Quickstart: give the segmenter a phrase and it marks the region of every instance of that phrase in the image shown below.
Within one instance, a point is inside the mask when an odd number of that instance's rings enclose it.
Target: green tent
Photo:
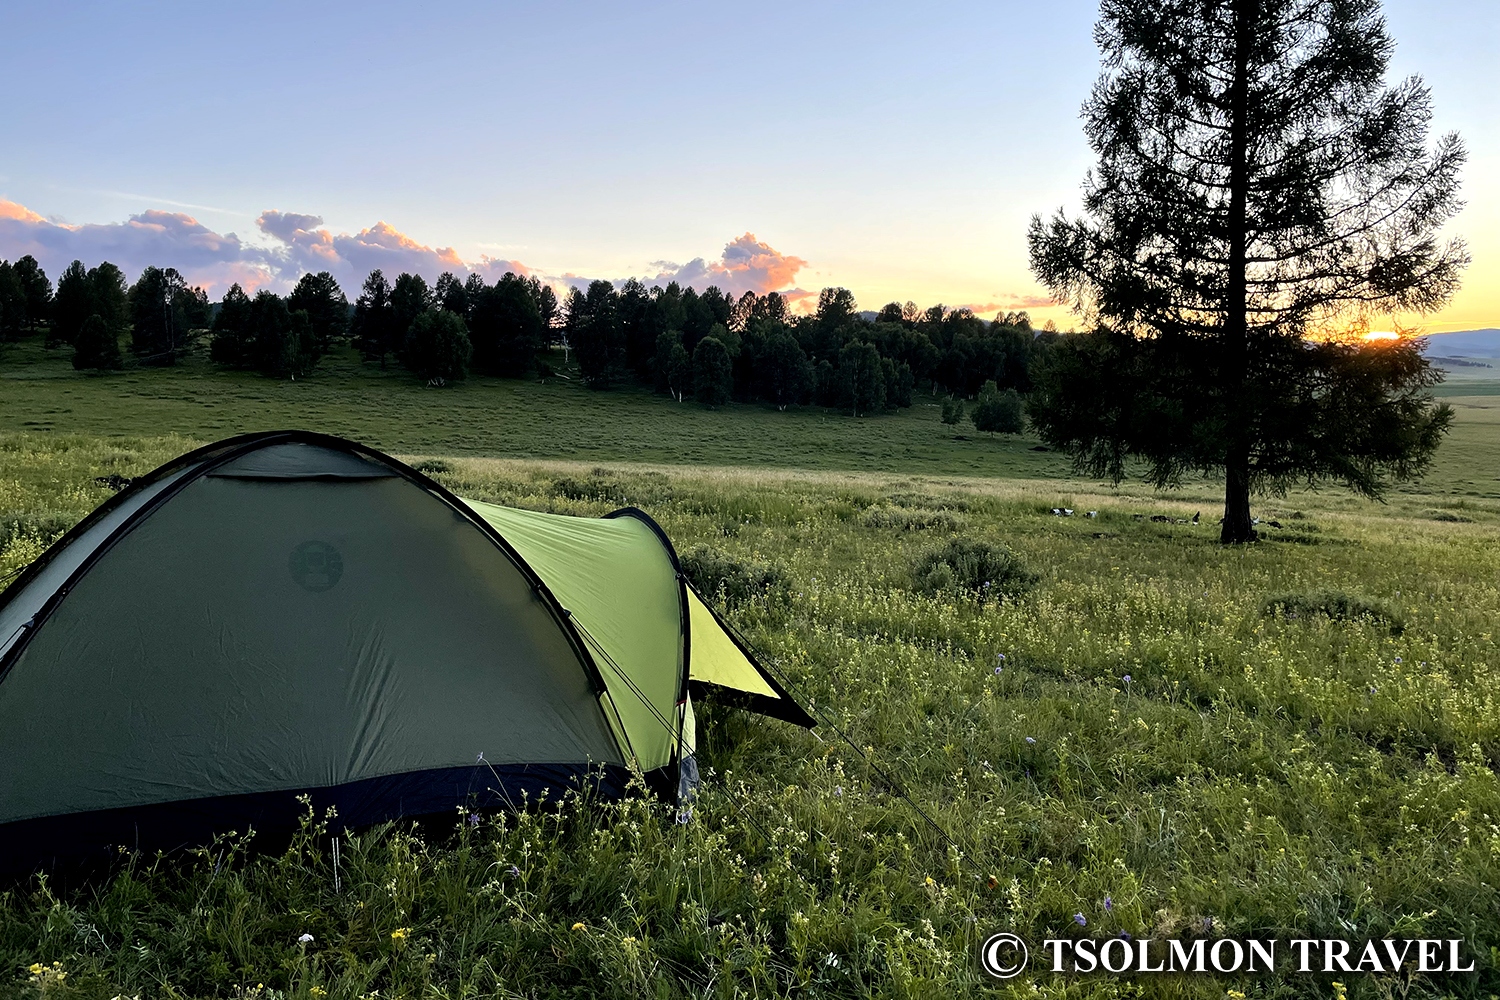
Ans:
[[[738,641],[682,574],[670,542],[650,517],[631,507],[597,519],[553,515],[464,500],[391,457],[341,439],[300,431],[237,437],[193,452],[136,481],[64,536],[0,595],[0,868],[30,868],[115,845],[150,849],[202,842],[216,832],[251,827],[272,835],[294,829],[306,793],[317,810],[336,805],[341,827],[449,811],[459,806],[497,807],[583,785],[603,796],[622,795],[633,768],[665,795],[687,795],[696,779],[692,695],[708,686],[733,703],[809,727],[814,723]]]

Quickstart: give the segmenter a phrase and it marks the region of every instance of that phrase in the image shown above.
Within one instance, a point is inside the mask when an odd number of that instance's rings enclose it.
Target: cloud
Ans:
[[[236,280],[252,288],[275,281],[281,268],[260,249],[244,245],[234,233],[218,234],[187,214],[150,210],[134,215],[122,223],[72,225],[53,222],[16,203],[0,200],[0,257],[13,259],[30,254],[55,278],[75,258],[92,267],[105,259],[117,264],[132,281],[148,265],[177,268],[189,281],[221,292]]]
[[[303,273],[330,271],[352,301],[370,271],[379,268],[391,279],[401,272],[419,273],[431,284],[444,271],[463,277],[472,272],[492,283],[508,272],[541,279],[564,295],[569,287],[586,288],[592,278],[572,272],[545,273],[520,261],[481,254],[479,261],[465,262],[452,247],[429,247],[382,221],[355,234],[332,232],[321,216],[280,210],[263,210],[254,223],[266,242],[246,242],[233,233],[217,233],[186,213],[148,210],[119,223],[73,225],[51,221],[21,204],[0,199],[0,260],[32,254],[54,279],[76,258],[91,267],[106,259],[118,265],[132,282],[147,266],[173,267],[216,300],[236,281],[248,290],[263,288],[285,293]],[[807,260],[780,252],[748,232],[726,244],[718,259],[695,258],[684,264],[659,259],[650,264],[656,276],[643,279],[648,286],[676,282],[702,291],[712,284],[737,297],[749,290],[761,295],[776,290],[792,305],[805,305],[817,295],[794,285]],[[509,244],[484,244],[499,249]]]
[[[779,291],[784,298],[794,301],[816,294],[793,286],[798,272],[809,265],[805,259],[782,253],[764,242],[758,241],[753,233],[748,232],[726,244],[719,259],[711,261],[699,257],[681,265],[663,260],[651,262],[649,266],[657,270],[656,276],[644,280],[647,285],[664,285],[673,281],[701,290],[713,284],[737,298],[747,291],[762,295],[772,291]]]

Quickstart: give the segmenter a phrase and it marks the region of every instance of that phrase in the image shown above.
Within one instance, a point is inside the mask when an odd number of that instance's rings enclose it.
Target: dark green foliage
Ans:
[[[595,389],[606,389],[621,376],[624,362],[624,338],[616,317],[617,295],[611,283],[602,279],[591,282],[586,293],[574,287],[570,292],[566,307],[565,329],[568,340],[574,351],[585,383]]]
[[[922,554],[914,563],[911,571],[915,589],[925,594],[940,595],[960,590],[968,592],[982,600],[1020,597],[1032,590],[1040,580],[1040,575],[1028,569],[1017,554],[1002,544],[993,544],[960,536],[951,539],[941,547]]]
[[[87,307],[89,311],[82,319],[87,320],[88,315],[98,314],[108,329],[118,337],[123,336],[130,327],[131,316],[127,285],[123,272],[115,265],[106,261],[87,271]]]
[[[504,377],[524,377],[534,370],[538,353],[545,346],[547,333],[539,303],[541,286],[536,278],[529,279],[507,272],[493,287],[485,287],[482,281],[468,285],[467,299],[470,309],[469,335],[473,345],[474,366],[479,372]]]
[[[320,356],[318,342],[308,315],[305,311],[291,311],[284,299],[262,288],[249,303],[247,347],[249,352],[248,365],[267,375],[292,378],[312,371]]]
[[[911,367],[905,361],[897,361],[885,356],[882,360],[887,405],[892,408],[909,408],[912,404],[912,397],[915,381]]]
[[[708,336],[699,341],[692,358],[692,373],[694,394],[699,403],[709,407],[717,407],[729,402],[732,394],[733,376],[731,356],[725,344],[718,337]]]
[[[425,280],[418,274],[402,273],[397,278],[391,290],[390,297],[394,347],[399,352],[403,350],[412,324],[432,307],[432,293]]]
[[[26,320],[32,333],[42,323],[49,320],[53,295],[52,286],[44,271],[32,255],[24,255],[13,264],[13,272],[21,287],[24,299]]]
[[[1438,230],[1457,210],[1462,143],[1450,133],[1428,151],[1429,93],[1416,76],[1387,89],[1382,82],[1393,46],[1375,0],[1110,0],[1095,31],[1107,66],[1084,109],[1086,133],[1100,161],[1086,182],[1083,219],[1033,217],[1029,237],[1032,268],[1057,298],[1074,304],[1101,333],[1059,362],[1029,409],[1044,439],[1119,480],[1129,457],[1144,459],[1154,484],[1173,485],[1186,469],[1225,474],[1223,542],[1251,542],[1250,494],[1282,491],[1290,482],[1334,480],[1368,496],[1422,472],[1450,419],[1425,392],[1438,378],[1410,344],[1376,348],[1308,343],[1305,337],[1339,332],[1339,321],[1375,313],[1433,311],[1451,299],[1468,256],[1461,240],[1438,242]],[[1124,366],[1123,378],[1096,363],[1111,358]]]
[[[361,294],[356,301],[351,324],[351,333],[355,344],[366,361],[378,361],[385,368],[387,356],[397,350],[405,333],[404,329],[398,331],[396,319],[391,302],[391,287],[380,269],[376,269],[368,275],[363,285]]]
[[[226,292],[221,302],[218,314],[214,320],[212,338],[210,344],[210,357],[216,362],[238,368],[249,368],[255,366],[255,353],[253,349],[251,301],[239,284],[235,282]]]
[[[850,410],[854,416],[884,410],[886,403],[886,390],[885,373],[880,356],[872,344],[857,341],[846,344],[839,354],[838,378],[839,382],[839,405]]]
[[[766,339],[758,368],[762,395],[781,410],[803,401],[814,388],[816,379],[814,369],[797,341],[779,323]]]
[[[681,333],[676,330],[663,330],[656,338],[651,366],[655,391],[677,397],[677,393],[672,384],[669,372],[672,356],[672,347],[681,345]]]
[[[79,331],[89,316],[93,314],[90,285],[88,272],[81,261],[74,260],[59,277],[57,288],[53,301],[52,323],[47,340],[48,347],[73,344]]]
[[[791,582],[786,570],[780,565],[735,557],[706,545],[697,545],[679,557],[682,570],[694,587],[709,600],[716,600],[728,605],[742,604],[753,599],[783,600],[790,596]]]
[[[941,406],[941,420],[945,425],[956,426],[962,421],[965,411],[964,402],[952,396],[948,396],[943,399]]]
[[[439,276],[433,290],[433,298],[435,306],[440,309],[457,314],[467,321],[470,316],[470,305],[467,285],[450,272],[445,272]],[[479,286],[483,288],[483,281],[481,277]]]
[[[1305,592],[1282,593],[1267,598],[1262,606],[1262,616],[1307,620],[1319,616],[1338,621],[1365,619],[1388,627],[1394,636],[1404,633],[1405,624],[1402,618],[1381,602],[1357,597],[1342,591],[1324,589]]]
[[[74,369],[95,369],[108,370],[120,368],[123,364],[117,334],[110,330],[99,315],[93,314],[85,322],[74,338],[75,350],[72,362]]]
[[[132,330],[132,351],[142,363],[161,366],[172,366],[189,345],[191,332],[207,325],[210,312],[205,294],[201,289],[189,288],[181,275],[174,269],[148,266],[128,293]]]
[[[1024,430],[1021,396],[1013,389],[1000,390],[994,381],[987,381],[982,388],[972,414],[972,419],[976,430],[989,433],[1019,434]]]
[[[319,353],[326,353],[335,344],[340,342],[348,335],[350,323],[348,301],[331,273],[325,271],[315,274],[309,273],[302,276],[286,300],[289,310],[306,312]]]
[[[693,369],[691,359],[681,341],[679,339],[669,345],[667,361],[666,378],[669,392],[681,403],[692,383]]]
[[[411,468],[426,475],[431,476],[450,473],[454,471],[452,463],[442,459],[425,459],[412,463]]]
[[[454,312],[429,310],[416,317],[409,330],[403,356],[407,367],[430,384],[441,385],[462,380],[467,376],[472,353],[472,346],[463,319]]]
[[[28,325],[25,290],[13,266],[6,261],[0,260],[0,341],[18,339]]]

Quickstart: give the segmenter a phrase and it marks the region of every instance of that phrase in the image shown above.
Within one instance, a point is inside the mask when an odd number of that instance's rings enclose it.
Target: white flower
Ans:
[[[297,939],[300,944],[311,944],[314,940],[314,936],[309,933],[303,933]]]

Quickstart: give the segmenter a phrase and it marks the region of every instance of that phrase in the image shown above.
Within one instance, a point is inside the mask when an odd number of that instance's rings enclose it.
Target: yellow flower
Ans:
[[[309,992],[311,997],[318,998],[326,997],[327,993],[326,989],[320,986],[313,986]]]
[[[928,875],[925,880],[925,884],[928,886],[932,886],[936,884],[934,879]]]
[[[411,929],[408,927],[394,929],[391,933],[391,939],[398,942],[403,941],[408,937]]]
[[[29,968],[30,974],[40,976],[44,972],[46,967],[41,963],[33,963]]]
[[[585,929],[586,925],[582,921],[576,922],[572,925],[571,930],[576,931]]]

